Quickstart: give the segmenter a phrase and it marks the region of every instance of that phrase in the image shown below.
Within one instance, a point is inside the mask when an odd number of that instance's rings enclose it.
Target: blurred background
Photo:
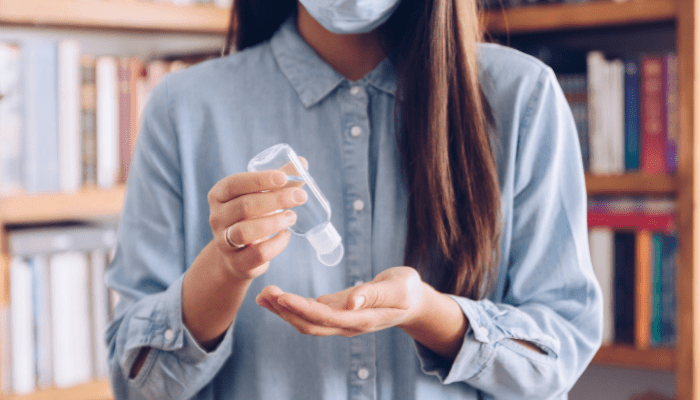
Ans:
[[[119,213],[142,109],[151,90],[163,76],[220,54],[228,22],[231,0],[1,0],[0,5],[0,399],[110,399],[103,335],[119,297],[105,288],[102,278],[114,250]],[[696,113],[698,57],[697,21],[700,16],[700,0],[480,0],[486,40],[517,48],[549,64],[556,73],[576,121],[585,168],[589,202],[588,222],[592,262],[605,297],[603,346],[571,392],[570,399],[700,399],[699,312],[693,300],[700,297],[693,235],[700,222],[694,206],[700,195]]]

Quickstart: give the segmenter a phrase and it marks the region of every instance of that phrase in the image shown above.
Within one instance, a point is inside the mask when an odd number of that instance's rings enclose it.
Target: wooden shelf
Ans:
[[[52,388],[38,391],[34,393],[26,395],[11,395],[6,400],[51,400],[60,399],[83,400],[114,400],[108,380],[99,380],[84,384],[64,389]]]
[[[612,175],[598,175],[586,174],[586,184],[588,195],[654,195],[658,196],[669,195],[674,195],[677,190],[676,178],[671,175],[651,175],[635,173],[636,174]]]
[[[676,350],[669,348],[658,348],[643,350],[636,349],[631,345],[624,345],[616,344],[601,347],[593,359],[592,364],[599,365],[619,367],[672,372],[676,367]]]
[[[1,0],[0,4],[0,24],[41,27],[89,28],[167,32],[223,34],[227,29],[229,17],[228,10],[212,6],[198,5],[180,6],[142,1],[112,0]]]
[[[76,193],[43,194],[35,195],[22,195],[4,198],[0,198],[0,225],[25,224],[90,219],[118,216],[123,202],[124,190],[123,186],[108,190],[94,189],[84,189]]]
[[[489,11],[484,14],[484,29],[492,35],[527,33],[608,26],[620,26],[633,24],[671,21],[675,20],[677,13],[677,0],[629,0],[622,2],[610,0],[594,0],[590,2],[571,4],[558,4],[534,6],[526,6],[503,10],[498,9]]]

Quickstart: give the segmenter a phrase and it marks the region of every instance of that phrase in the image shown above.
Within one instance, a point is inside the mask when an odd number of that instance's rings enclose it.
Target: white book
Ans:
[[[603,299],[603,344],[609,344],[613,342],[614,336],[614,236],[614,232],[608,228],[594,228],[589,231],[589,237],[592,265],[602,291]]]
[[[33,255],[29,260],[32,267],[33,275],[33,285],[34,323],[36,331],[36,358],[37,388],[44,389],[50,387],[53,383],[53,375],[51,313],[49,272],[48,267],[48,256],[44,255]]]
[[[20,68],[20,50],[18,46],[8,44],[0,42],[0,195],[9,195],[20,192],[22,188],[22,130]]]
[[[605,173],[604,154],[604,135],[602,123],[604,119],[604,108],[601,103],[603,86],[603,71],[605,67],[605,61],[602,53],[597,51],[588,52],[587,59],[588,91],[589,115],[589,123],[590,163],[590,169],[592,173],[599,174]]]
[[[58,122],[57,55],[57,44],[50,40],[28,39],[21,42],[22,73],[23,141],[23,181],[24,189],[30,193],[45,192],[57,192],[60,187]]]
[[[91,381],[92,368],[91,362],[89,309],[88,274],[88,261],[85,253],[75,252],[66,252],[53,255],[50,260],[51,302],[52,308],[54,379],[55,387],[68,387]]]
[[[109,320],[109,305],[108,290],[104,282],[104,275],[107,265],[107,250],[93,250],[90,255],[90,275],[91,297],[92,328],[93,366],[93,377],[97,379],[102,379],[108,377],[107,346],[104,338]]]
[[[16,257],[11,260],[10,267],[10,291],[12,356],[12,389],[15,394],[28,394],[36,390],[35,358],[34,353],[35,347],[34,324],[32,302],[32,272],[26,260],[20,257]]]
[[[59,148],[60,172],[60,190],[66,192],[75,192],[80,188],[82,180],[82,147],[80,117],[81,108],[80,101],[80,48],[76,39],[62,39],[58,45],[58,96]]]
[[[120,173],[119,152],[119,120],[117,60],[113,57],[105,56],[97,58],[96,69],[96,82],[97,102],[96,106],[97,122],[97,185],[104,188],[110,188],[116,185]]]
[[[612,155],[611,159],[613,162],[611,172],[617,174],[621,174],[625,172],[625,116],[624,93],[624,83],[625,73],[624,64],[621,60],[617,59],[610,62],[611,86],[611,106],[610,108],[612,129],[610,138]]]
[[[0,394],[10,394],[12,390],[12,371],[11,373],[12,365],[11,336],[11,330],[10,309],[9,305],[0,305]]]

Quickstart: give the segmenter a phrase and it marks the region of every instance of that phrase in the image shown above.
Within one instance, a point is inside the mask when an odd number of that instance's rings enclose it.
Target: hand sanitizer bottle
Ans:
[[[268,170],[281,170],[287,175],[288,187],[295,186],[302,188],[307,192],[308,198],[306,203],[293,208],[297,215],[297,222],[287,229],[294,233],[306,237],[316,252],[318,260],[326,266],[333,266],[338,264],[344,255],[344,249],[341,237],[330,221],[331,213],[330,204],[305,168],[292,148],[287,144],[282,143],[273,146],[263,151],[251,159],[248,165],[248,171],[252,172]]]

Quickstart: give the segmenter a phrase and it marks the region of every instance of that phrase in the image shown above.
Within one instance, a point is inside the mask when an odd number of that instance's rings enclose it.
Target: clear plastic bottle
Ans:
[[[297,215],[297,222],[287,229],[294,233],[306,237],[316,252],[318,260],[323,264],[329,266],[337,265],[345,254],[341,236],[330,222],[331,212],[330,204],[305,168],[292,148],[288,144],[282,143],[273,146],[263,151],[251,159],[248,165],[248,172],[271,170],[282,170],[288,177],[287,187],[296,186],[306,190],[308,197],[307,202],[294,208]]]

